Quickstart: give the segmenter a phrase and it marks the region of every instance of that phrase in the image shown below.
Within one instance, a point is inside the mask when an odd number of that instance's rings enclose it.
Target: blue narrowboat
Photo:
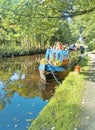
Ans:
[[[74,65],[77,62],[78,58],[75,59],[75,55],[77,54],[76,52],[78,51],[74,50],[63,50],[51,49],[47,49],[46,52],[45,58],[42,58],[40,62],[39,69],[39,71],[41,79],[45,80],[46,81],[50,78],[52,77],[53,78],[58,81],[59,80],[65,79],[64,78],[69,72],[70,71],[74,61]],[[72,58],[71,56],[72,54]]]

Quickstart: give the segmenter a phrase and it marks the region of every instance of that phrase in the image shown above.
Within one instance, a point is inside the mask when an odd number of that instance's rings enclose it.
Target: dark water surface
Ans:
[[[39,113],[48,102],[48,101],[53,94],[55,90],[56,83],[53,81],[51,81],[47,84],[46,84],[41,80],[40,79],[38,69],[39,62],[41,57],[43,57],[43,55],[33,55],[35,56],[30,56],[18,57],[12,58],[0,59],[0,130],[27,130],[30,125],[32,120],[36,118]]]

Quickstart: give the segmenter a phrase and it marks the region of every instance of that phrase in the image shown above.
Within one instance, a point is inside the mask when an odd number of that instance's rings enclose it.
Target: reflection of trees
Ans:
[[[0,101],[0,110],[2,110],[5,106],[6,105],[5,101],[1,100]]]
[[[23,81],[19,83],[17,80],[14,84],[11,84],[8,88],[7,86],[7,90],[11,90],[16,92],[21,96],[25,97],[26,98],[32,98],[36,96],[41,96],[39,95],[38,94],[38,90],[36,86],[33,85],[35,84],[31,85],[33,84],[28,85],[30,84],[28,83],[23,82]]]
[[[4,59],[0,61],[0,79],[4,80],[2,79],[8,80],[9,79],[11,75],[13,75],[14,72],[19,70],[21,73],[26,74],[31,73],[33,69],[34,70],[37,70],[38,69],[38,65],[42,56],[38,55],[33,55],[35,56],[31,56],[19,57],[11,59],[10,58]]]
[[[36,96],[40,97],[44,100],[46,100],[50,99],[50,98],[53,94],[55,90],[54,84],[50,83],[51,84],[47,84],[41,81],[41,79],[39,82],[39,78],[38,78],[33,81],[34,80],[29,80],[32,78],[28,79],[17,81],[19,80],[12,82],[8,82],[10,83],[4,84],[6,85],[3,90],[3,95],[1,96],[0,103],[0,109],[3,109],[5,107],[6,103],[10,103],[10,98],[13,97],[14,93],[17,92],[19,96],[22,96],[26,98],[34,98]],[[38,79],[38,83],[37,81]]]
[[[0,81],[0,110],[1,110],[5,107],[6,103],[10,103],[10,98],[13,94],[14,92],[12,90],[6,91],[6,84],[2,81]]]
[[[38,84],[38,88],[41,94],[41,98],[42,96],[43,100],[47,100],[51,98],[51,95],[52,97],[55,91],[55,88],[56,84],[57,83],[53,82],[48,83],[50,82],[46,83],[44,80],[40,79]]]
[[[17,92],[19,96],[22,96],[26,98],[34,98],[36,96],[40,97],[44,100],[46,100],[50,99],[50,98],[53,94],[55,90],[55,84],[52,84],[52,82],[49,84],[47,84],[43,82],[36,77],[37,79],[33,80],[32,81],[30,77],[30,79],[28,78],[24,79],[26,80],[19,80],[19,81],[17,80],[13,82],[6,83],[4,88],[1,90],[3,90],[3,94],[0,99],[0,109],[3,109],[5,107],[6,103],[11,103],[10,98],[13,97],[14,93]]]
[[[34,71],[31,73],[32,74],[27,76],[23,79],[21,79],[21,76],[19,72],[16,78],[15,78],[14,74],[12,79],[11,77],[11,80],[8,81],[6,89],[7,90],[9,91],[10,90],[17,92],[20,96],[22,96],[30,98],[32,97],[32,98],[36,96],[34,95],[39,96],[41,95],[38,94],[38,90],[37,86],[38,82],[37,81],[39,80],[39,76],[37,71]]]
[[[14,95],[14,91],[12,90],[8,92],[6,89],[4,93],[1,97],[0,95],[0,110],[1,110],[5,107],[6,103],[11,103],[10,98]]]
[[[3,92],[1,96],[0,94],[0,110],[4,108],[6,104],[6,103],[10,103],[10,98],[13,97],[14,93],[17,92],[19,96],[22,96],[26,98],[34,98],[35,96],[39,96],[40,98],[40,96],[37,85],[37,81],[34,81],[34,82],[30,80],[26,79],[25,81],[23,80],[19,80],[18,82],[18,80],[10,82],[10,81],[5,84],[5,88],[3,85],[2,92]]]
[[[10,97],[12,97],[16,91],[20,96],[28,97],[29,98],[37,96],[41,96],[40,95],[38,91],[37,84],[37,80],[39,77],[37,69],[39,61],[40,61],[41,56],[39,55],[35,55],[33,56],[29,56],[13,58],[9,58],[0,60],[0,81],[1,79],[0,84],[1,82],[0,87],[2,87],[2,90],[0,90],[0,109],[3,109],[5,107],[6,103],[10,102]],[[3,92],[2,94],[1,96],[1,92]]]
[[[33,57],[28,57],[18,58],[3,60],[2,61],[0,65],[0,79],[4,86],[3,85],[2,92],[2,97],[0,94],[0,109],[3,109],[5,107],[6,103],[10,103],[10,99],[14,94],[16,92],[21,96],[25,97],[26,98],[34,98],[36,96],[40,97],[45,100],[50,98],[52,95],[54,91],[54,88],[52,84],[50,85],[53,87],[48,86],[48,84],[40,84],[40,87],[39,84],[39,80],[40,78],[38,70],[38,64],[40,60],[40,56],[35,56]],[[22,76],[25,76],[23,79]],[[39,91],[40,89],[40,93]],[[42,87],[44,88],[41,88]],[[41,90],[42,89],[44,90]]]

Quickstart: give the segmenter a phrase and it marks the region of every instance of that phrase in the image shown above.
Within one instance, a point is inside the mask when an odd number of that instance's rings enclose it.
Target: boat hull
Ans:
[[[63,80],[68,74],[70,72],[70,70],[67,70],[63,72],[54,72],[54,75],[52,73],[50,73],[48,75],[45,75],[46,76],[46,81],[51,81],[51,80],[55,80],[55,77],[56,77],[56,78],[59,81]],[[54,76],[56,76],[54,77]]]
[[[71,68],[70,66],[66,67],[62,67],[58,68],[57,66],[57,69],[59,70],[56,71],[51,70],[53,71],[48,70],[50,71],[46,70],[39,70],[40,74],[40,76],[43,80],[47,82],[47,81],[56,80],[60,81],[64,79],[68,74],[70,72]],[[61,71],[57,71],[60,70],[63,70]]]

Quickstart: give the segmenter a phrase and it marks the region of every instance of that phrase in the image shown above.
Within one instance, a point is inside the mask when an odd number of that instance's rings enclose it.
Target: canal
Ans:
[[[36,118],[39,113],[48,102],[51,97],[54,94],[56,83],[55,81],[51,81],[47,83],[47,84],[42,81],[39,76],[38,67],[40,60],[43,56],[44,55],[34,55],[32,56],[25,56],[21,57],[9,58],[0,59],[0,129],[3,130],[28,130],[28,128],[30,125],[32,120]]]

